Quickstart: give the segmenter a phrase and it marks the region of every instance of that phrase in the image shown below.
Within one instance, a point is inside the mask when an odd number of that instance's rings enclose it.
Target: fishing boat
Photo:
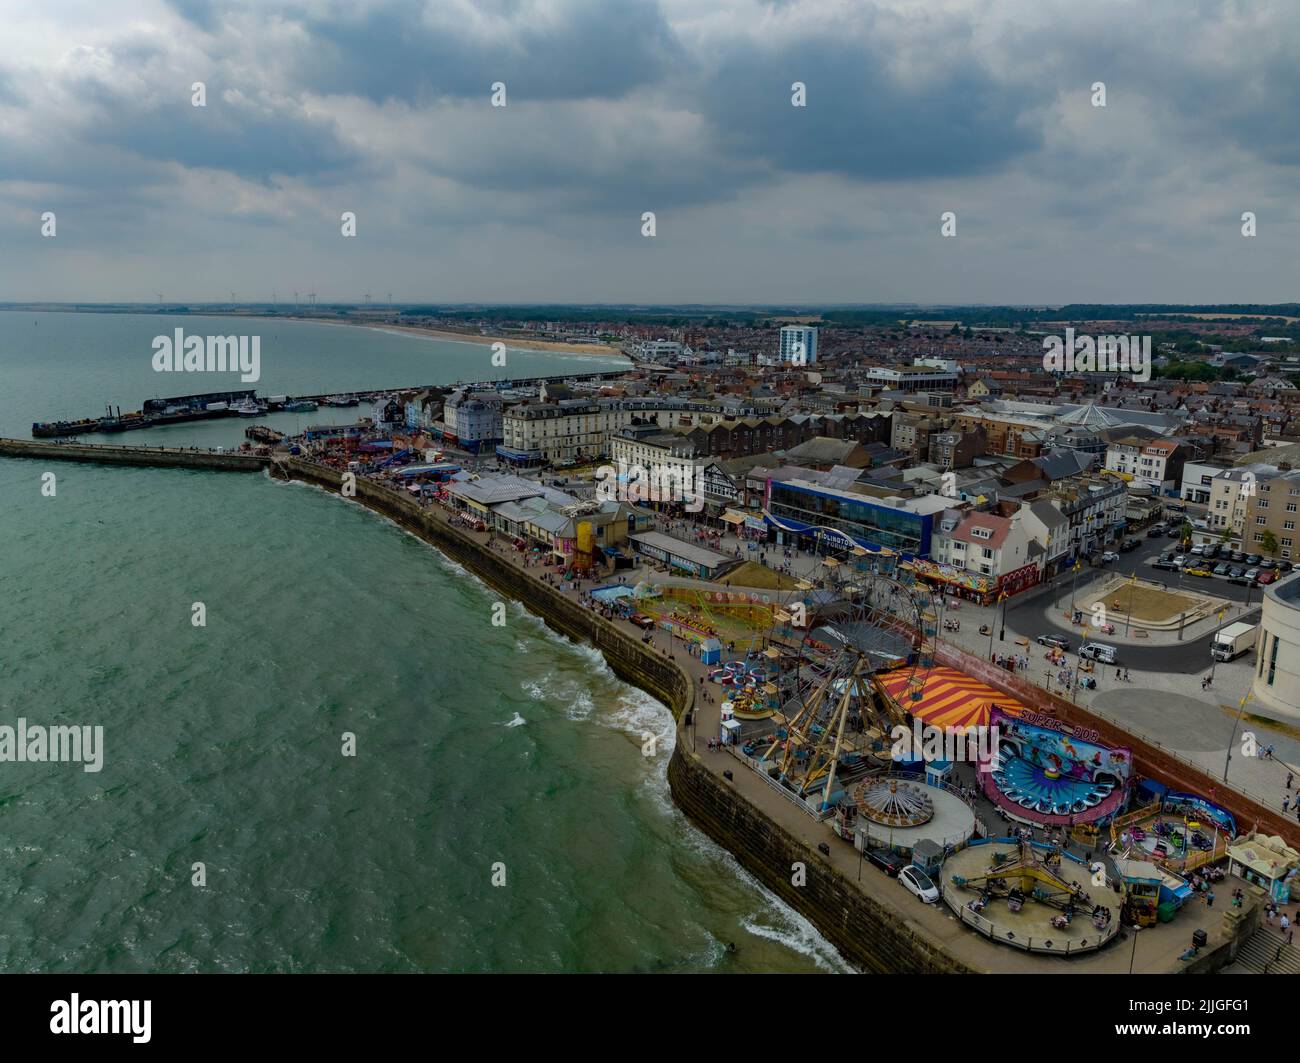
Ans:
[[[326,400],[326,404],[331,407],[349,407],[358,405],[358,399],[353,395],[335,395],[330,397]]]
[[[310,400],[294,400],[286,404],[284,408],[287,412],[315,412],[318,408],[318,404]]]
[[[263,413],[262,409],[251,398],[247,398],[233,407],[233,412],[239,416],[250,417],[261,416]]]

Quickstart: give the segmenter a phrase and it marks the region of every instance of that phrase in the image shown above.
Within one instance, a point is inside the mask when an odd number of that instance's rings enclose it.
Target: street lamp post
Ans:
[[[1234,722],[1234,727],[1228,745],[1225,758],[1225,764],[1223,776],[1223,781],[1226,785],[1228,779],[1229,767],[1231,759],[1231,753],[1236,734],[1243,715],[1245,706],[1249,700],[1253,697],[1253,691],[1248,691],[1246,695],[1240,700],[1239,711]]]
[[[1130,592],[1129,607],[1126,613],[1125,635],[1128,636],[1131,620],[1131,616],[1133,604],[1133,596],[1135,592],[1137,575],[1135,569],[1130,582]]]
[[[1214,652],[1216,644],[1216,637],[1222,626],[1222,622],[1227,611],[1226,607],[1219,612],[1219,625],[1212,634],[1211,641],[1211,655],[1212,663],[1210,677],[1211,684],[1214,677],[1217,664],[1217,657]]]
[[[1133,974],[1136,954],[1136,947],[1138,935],[1141,928],[1135,924],[1131,927],[1132,933],[1133,945],[1130,962],[1129,974]]]

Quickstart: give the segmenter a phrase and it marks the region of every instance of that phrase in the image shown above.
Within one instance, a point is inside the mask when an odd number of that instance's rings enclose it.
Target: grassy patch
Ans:
[[[1133,586],[1125,585],[1108,592],[1104,598],[1097,598],[1110,611],[1114,610],[1116,601],[1121,615],[1127,614],[1135,619],[1155,622],[1175,619],[1182,613],[1192,611],[1199,602],[1196,598],[1167,591],[1140,585]]]
[[[746,561],[716,582],[725,586],[775,590],[794,590],[797,584],[796,579],[774,571],[756,562]]]

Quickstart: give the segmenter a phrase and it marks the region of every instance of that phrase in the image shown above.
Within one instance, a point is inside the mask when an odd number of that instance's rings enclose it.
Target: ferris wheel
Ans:
[[[793,631],[799,632],[793,668],[784,673],[779,727],[761,759],[773,777],[805,799],[821,789],[821,809],[829,808],[838,773],[882,760],[882,742],[896,725],[905,724],[906,713],[881,689],[875,677],[879,671],[909,669],[908,686],[917,699],[929,668],[933,665],[944,602],[918,584],[895,551],[869,551],[838,529],[824,529],[825,556],[818,549],[819,567],[783,598],[774,614],[774,628],[779,622],[781,640],[788,648]]]

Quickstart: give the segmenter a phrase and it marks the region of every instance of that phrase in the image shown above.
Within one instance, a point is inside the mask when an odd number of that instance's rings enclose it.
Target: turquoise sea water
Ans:
[[[490,623],[495,594],[430,548],[359,506],[307,486],[278,484],[263,476],[0,461],[0,723],[86,724],[104,727],[104,770],[94,775],[73,764],[0,764],[0,969],[73,971],[841,971],[842,960],[802,919],[768,895],[672,808],[664,775],[673,732],[666,708],[615,678],[595,651],[560,638],[511,602],[504,628]],[[102,400],[135,409],[143,397],[211,388],[151,388],[148,339],[175,324],[170,317],[0,314],[0,434],[26,435],[32,419],[89,415]],[[283,325],[275,378],[264,341],[262,394],[437,382],[478,376],[487,349],[329,326]],[[242,422],[168,428],[169,442],[238,442]],[[520,351],[512,374],[568,371],[591,362]],[[640,755],[645,731],[664,736],[658,757]],[[41,495],[40,475],[56,474],[56,496]],[[190,624],[193,603],[206,606],[206,628]],[[343,733],[356,734],[356,757],[342,756]],[[206,865],[206,887],[192,886],[194,862]],[[492,886],[494,864],[504,865],[505,885]]]

